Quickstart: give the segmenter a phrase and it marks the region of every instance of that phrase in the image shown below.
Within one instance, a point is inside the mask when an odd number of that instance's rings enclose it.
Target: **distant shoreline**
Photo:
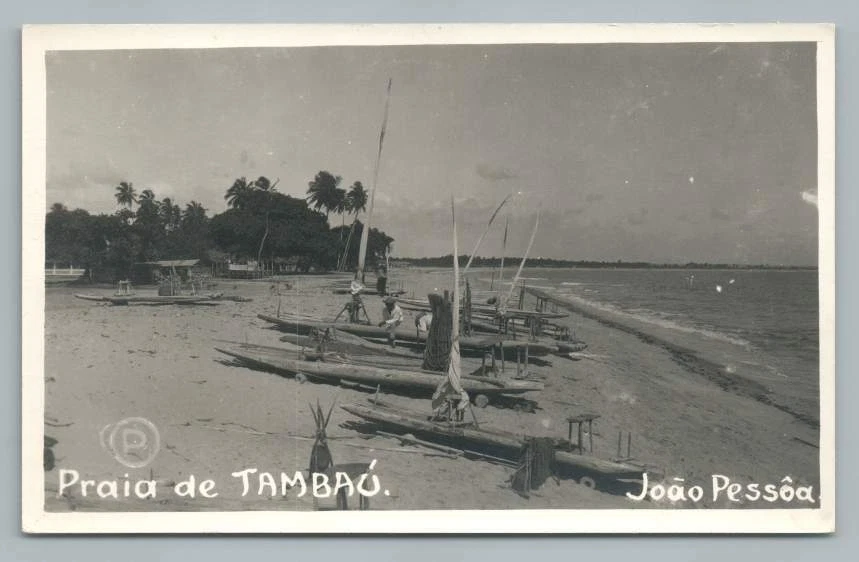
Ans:
[[[685,264],[664,264],[644,262],[616,262],[574,261],[547,259],[527,259],[525,268],[532,269],[642,269],[695,270],[748,270],[777,271],[818,271],[818,266],[802,266],[758,264],[754,265],[697,263],[693,262]],[[391,260],[392,265],[419,267],[445,267],[452,268],[453,264],[452,255],[433,258],[399,258]],[[472,268],[498,268],[501,264],[500,258],[475,258],[472,262]],[[507,266],[517,266],[521,261],[521,257],[509,257],[504,260]],[[460,256],[460,263],[468,262],[468,256]]]

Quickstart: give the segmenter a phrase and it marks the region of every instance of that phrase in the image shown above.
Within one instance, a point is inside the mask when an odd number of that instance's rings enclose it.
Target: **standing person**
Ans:
[[[378,267],[376,272],[377,280],[377,291],[380,296],[383,296],[387,295],[386,287],[387,283],[387,267],[383,264]]]
[[[402,310],[396,303],[396,298],[387,295],[384,299],[385,306],[382,312],[383,321],[379,323],[379,327],[383,327],[387,330],[388,340],[392,347],[395,347],[395,334],[396,328],[403,322],[403,314]]]

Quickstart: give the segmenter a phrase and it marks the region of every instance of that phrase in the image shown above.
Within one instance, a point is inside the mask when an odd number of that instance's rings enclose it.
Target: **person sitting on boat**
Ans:
[[[427,311],[419,313],[415,320],[415,325],[417,329],[419,336],[427,337],[432,321],[433,317],[432,313]]]
[[[395,334],[396,328],[403,322],[403,310],[397,305],[395,297],[387,296],[384,299],[385,306],[382,312],[383,321],[379,323],[379,327],[384,327],[388,335],[388,340],[392,347],[395,347]]]

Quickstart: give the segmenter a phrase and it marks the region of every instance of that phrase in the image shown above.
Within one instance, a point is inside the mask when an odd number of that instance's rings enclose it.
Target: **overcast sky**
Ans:
[[[278,190],[302,198],[314,173],[324,169],[343,177],[343,188],[358,179],[370,188],[388,77],[393,79],[387,135],[381,165],[373,223],[393,236],[396,256],[432,256],[450,253],[450,195],[456,197],[462,252],[470,251],[494,207],[511,191],[517,194],[484,243],[481,255],[500,255],[504,218],[510,214],[509,256],[524,253],[537,211],[542,218],[532,255],[574,259],[806,264],[817,263],[815,44],[688,44],[684,45],[590,45],[355,47],[71,52],[50,52],[47,58],[47,207],[56,202],[98,213],[115,211],[114,187],[122,180],[182,203],[197,199],[213,214],[225,210],[224,193],[237,176],[279,178]]]

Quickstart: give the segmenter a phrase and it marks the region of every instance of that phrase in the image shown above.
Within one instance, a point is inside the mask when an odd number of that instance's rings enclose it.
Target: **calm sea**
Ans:
[[[817,271],[742,270],[595,269],[527,269],[522,273],[527,285],[542,288],[561,296],[573,298],[613,313],[683,336],[684,342],[697,341],[704,347],[710,342],[721,342],[720,348],[736,347],[738,357],[747,361],[751,355],[764,375],[804,387],[811,393],[816,393],[819,373],[818,278]],[[509,279],[514,271],[508,271],[505,276]],[[489,278],[485,271],[479,277]]]

